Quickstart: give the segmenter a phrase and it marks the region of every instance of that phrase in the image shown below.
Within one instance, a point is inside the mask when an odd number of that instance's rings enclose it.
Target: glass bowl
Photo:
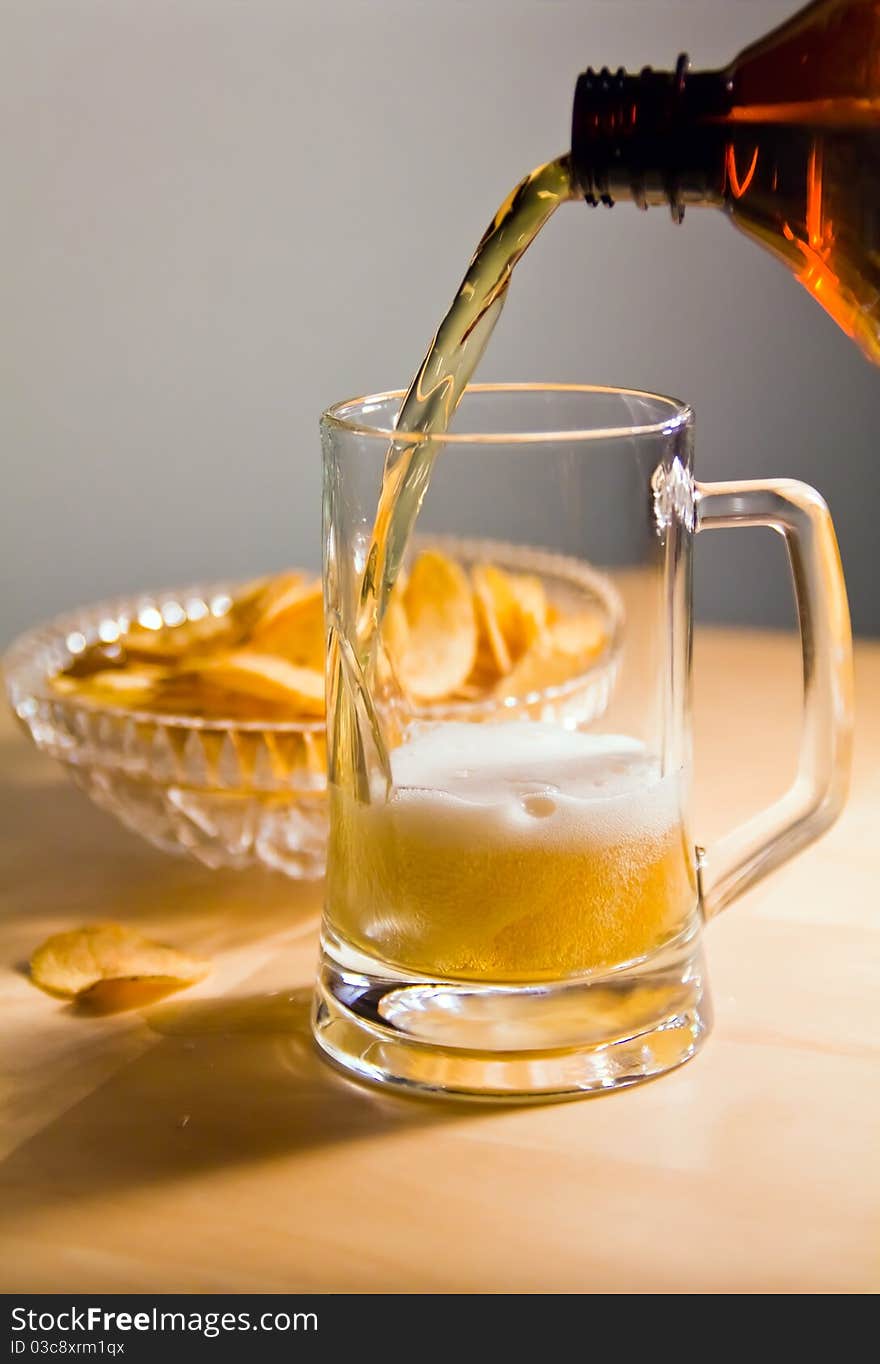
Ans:
[[[61,762],[92,800],[163,851],[189,854],[210,867],[242,867],[262,863],[295,878],[315,878],[323,873],[327,831],[325,722],[202,718],[109,706],[54,693],[49,681],[91,643],[114,640],[145,614],[172,627],[211,613],[220,616],[229,610],[239,584],[221,582],[111,599],[61,616],[16,638],[3,659],[8,696],[14,712],[39,749]],[[512,701],[489,696],[473,701],[450,701],[420,709],[419,719],[489,721],[528,716],[574,726],[587,724],[605,710],[616,675],[623,618],[621,600],[609,580],[585,563],[549,552],[487,541],[430,538],[421,542],[455,556],[466,565],[484,559],[512,572],[540,575],[549,600],[566,611],[590,608],[602,615],[608,643],[585,671],[562,683]]]

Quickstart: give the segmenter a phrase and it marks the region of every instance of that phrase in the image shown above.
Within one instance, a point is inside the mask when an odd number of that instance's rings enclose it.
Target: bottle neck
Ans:
[[[571,155],[574,180],[589,204],[610,204],[626,198],[644,209],[653,204],[668,203],[675,221],[681,221],[686,203],[719,204],[722,200],[724,152],[722,122],[732,102],[732,80],[726,71],[689,73],[687,56],[681,55],[673,72],[656,72],[647,66],[637,75],[588,69],[577,80],[573,110]]]

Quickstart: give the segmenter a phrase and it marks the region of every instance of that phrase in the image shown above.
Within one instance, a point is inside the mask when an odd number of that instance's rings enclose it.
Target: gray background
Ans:
[[[794,9],[790,0],[372,0],[2,0],[0,55],[2,218],[0,457],[3,463],[0,640],[42,615],[112,592],[318,560],[319,457],[316,424],[321,406],[351,393],[406,384],[491,212],[524,171],[566,148],[573,80],[585,64],[668,65],[684,47],[697,65],[718,64]],[[788,474],[817,483],[835,513],[858,630],[880,631],[873,561],[880,476],[873,422],[880,377],[784,272],[714,213],[692,211],[679,229],[660,208],[644,216],[628,205],[600,212],[576,205],[563,209],[523,263],[480,378],[561,378],[642,386],[687,397],[697,408],[698,469],[703,478]],[[787,624],[793,617],[781,551],[768,532],[706,537],[697,554],[698,605],[703,618]]]

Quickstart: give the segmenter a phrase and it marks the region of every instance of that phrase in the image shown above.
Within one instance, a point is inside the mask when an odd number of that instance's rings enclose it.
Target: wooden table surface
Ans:
[[[857,653],[857,747],[853,798],[838,825],[819,843],[727,911],[707,932],[716,1032],[696,1060],[670,1076],[620,1093],[556,1105],[502,1109],[400,1098],[349,1082],[317,1058],[306,1025],[321,891],[267,874],[217,873],[157,853],[97,810],[4,719],[0,724],[0,919],[3,1073],[0,1148],[0,1288],[4,1291],[872,1291],[880,1287],[880,1090],[880,913],[880,644],[860,644]],[[705,842],[786,784],[796,745],[800,687],[795,643],[790,637],[712,630],[698,634],[696,650],[697,834]],[[215,959],[206,983],[145,1014],[85,1020],[31,986],[20,966],[47,933],[103,917],[118,918]]]

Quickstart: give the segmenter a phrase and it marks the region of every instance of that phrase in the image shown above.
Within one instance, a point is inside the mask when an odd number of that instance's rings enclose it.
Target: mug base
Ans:
[[[630,966],[562,982],[504,985],[414,978],[371,958],[335,937],[323,942],[313,1012],[313,1032],[320,1049],[336,1064],[364,1080],[417,1094],[510,1102],[539,1101],[606,1092],[661,1075],[694,1057],[711,1029],[712,1015],[699,932],[696,926],[656,954]]]

